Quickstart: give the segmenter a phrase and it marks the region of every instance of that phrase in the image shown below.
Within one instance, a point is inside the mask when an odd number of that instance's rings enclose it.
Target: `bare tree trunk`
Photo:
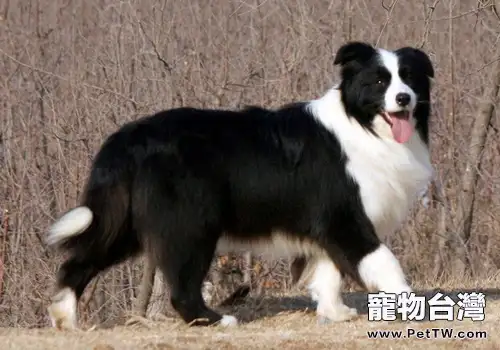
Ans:
[[[445,251],[445,247],[452,239],[451,234],[452,230],[447,230],[447,225],[446,221],[447,215],[447,204],[445,195],[441,180],[436,173],[432,184],[434,188],[433,195],[434,199],[439,205],[437,232],[436,238],[437,250],[434,259],[434,277],[438,279],[440,274],[445,271],[442,267],[444,266],[446,257]],[[449,96],[449,101],[444,114],[451,120],[453,131],[455,127],[455,93],[454,88],[455,84],[454,59],[453,21],[449,19],[448,34],[449,39],[448,43],[449,73],[451,90]],[[453,12],[455,1],[449,0],[449,17],[453,17]],[[448,159],[453,160],[453,154],[452,147],[448,147]],[[431,9],[429,20],[437,4],[437,0]],[[426,41],[429,28],[427,24],[424,39]],[[454,140],[449,140],[449,145],[453,145]]]
[[[352,37],[353,28],[352,21],[352,16],[353,12],[352,5],[352,0],[346,0],[344,3],[343,15],[343,19],[344,33],[345,41],[351,41]]]
[[[7,243],[7,239],[9,231],[9,227],[8,223],[9,215],[8,217],[9,212],[6,208],[4,209],[0,208],[3,212],[0,213],[0,272],[0,303],[2,303],[3,298],[4,272],[5,264],[4,262],[6,257]],[[0,153],[1,151],[2,144],[0,138]]]
[[[170,313],[171,309],[169,301],[169,293],[166,281],[162,273],[150,259],[146,258],[144,267],[143,274],[139,288],[138,296],[133,307],[135,315],[154,319],[160,318]]]
[[[95,318],[95,322],[98,324],[104,324],[109,315],[108,310],[109,312],[109,306],[106,306],[106,284],[104,281],[105,276],[96,280],[94,285],[96,290],[94,291],[95,297],[88,300],[92,300],[93,307],[96,311]]]
[[[134,314],[142,317],[146,316],[148,306],[152,293],[154,282],[156,266],[152,263],[150,259],[146,258],[144,267],[143,274],[139,288],[138,296],[136,300],[133,308]]]
[[[167,282],[162,272],[158,269],[155,270],[153,286],[150,300],[148,310],[146,314],[147,318],[154,319],[159,319],[172,313],[173,311],[170,302],[170,296],[169,290],[167,287]]]
[[[436,177],[432,182],[433,188],[433,202],[437,203],[439,207],[438,215],[437,232],[436,238],[437,242],[437,250],[434,259],[434,268],[433,275],[435,279],[440,278],[444,270],[445,263],[447,256],[445,252],[445,248],[450,239],[450,234],[447,230],[447,213],[448,207],[445,194],[440,179]]]
[[[244,259],[244,263],[243,270],[244,268],[243,275],[243,284],[250,286],[252,281],[251,275],[252,261],[252,256],[251,252],[246,252],[243,257]]]
[[[459,233],[459,241],[456,248],[456,267],[460,277],[467,271],[466,267],[468,262],[474,274],[474,267],[468,256],[467,245],[471,237],[471,231],[473,220],[473,214],[476,194],[475,192],[481,166],[481,160],[482,152],[485,146],[486,138],[494,112],[497,101],[500,84],[500,64],[497,60],[493,69],[490,82],[485,91],[480,105],[478,109],[478,113],[473,123],[467,157],[466,167],[462,179],[462,192],[460,218],[461,229]]]

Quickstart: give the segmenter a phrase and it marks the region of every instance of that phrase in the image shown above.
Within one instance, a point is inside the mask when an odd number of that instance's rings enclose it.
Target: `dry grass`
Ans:
[[[176,318],[166,318],[162,321],[140,320],[136,319],[134,323],[120,322],[112,326],[104,327],[93,327],[71,333],[58,331],[53,329],[36,329],[6,328],[0,329],[0,341],[3,349],[18,349],[22,350],[35,349],[92,349],[96,350],[155,349],[283,349],[361,349],[365,348],[402,349],[500,349],[500,336],[497,331],[500,325],[500,283],[489,280],[488,285],[495,285],[493,289],[481,290],[477,286],[483,283],[466,283],[472,286],[474,291],[481,291],[486,294],[485,322],[462,321],[378,322],[367,321],[366,294],[353,292],[344,294],[346,304],[357,308],[360,313],[359,318],[350,322],[325,325],[318,324],[312,305],[307,297],[299,295],[278,295],[249,300],[245,305],[229,310],[243,321],[239,327],[231,330],[217,326],[208,328],[190,328]],[[463,340],[439,337],[432,339],[419,339],[415,336],[404,339],[369,339],[367,331],[384,330],[405,331],[409,329],[425,331],[434,328],[452,328],[453,332],[464,331],[485,331],[488,337]],[[442,286],[442,290],[452,297],[465,289],[448,289]],[[417,291],[419,295],[433,296],[434,290]]]

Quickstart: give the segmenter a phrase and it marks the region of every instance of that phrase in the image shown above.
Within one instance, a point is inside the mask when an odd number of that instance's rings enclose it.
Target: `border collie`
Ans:
[[[333,64],[340,66],[341,81],[318,99],[290,104],[276,109],[249,107],[239,111],[179,108],[162,111],[127,124],[108,137],[95,157],[80,205],[68,211],[53,224],[46,237],[46,242],[70,253],[58,271],[56,292],[48,309],[53,327],[71,329],[77,327],[77,302],[88,283],[99,273],[134,256],[144,253],[161,269],[168,282],[172,305],[187,324],[236,326],[239,322],[234,316],[220,314],[208,307],[202,297],[201,288],[215,253],[250,251],[281,257],[308,256],[316,261],[310,287],[311,295],[317,303],[317,317],[332,321],[345,321],[357,316],[357,312],[343,303],[341,296],[342,277],[347,273],[367,290],[401,294],[412,290],[397,259],[382,242],[382,237],[392,233],[402,224],[421,191],[429,182],[433,172],[428,147],[428,125],[431,83],[435,73],[429,57],[419,49],[406,47],[393,51],[375,48],[367,43],[349,42],[338,50]]]

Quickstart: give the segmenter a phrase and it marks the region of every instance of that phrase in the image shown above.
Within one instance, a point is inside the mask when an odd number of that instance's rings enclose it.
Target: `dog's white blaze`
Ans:
[[[382,245],[374,251],[363,258],[360,262],[358,266],[359,273],[361,278],[369,290],[376,291],[384,291],[388,293],[395,293],[400,294],[403,292],[411,292],[411,289],[407,283],[401,267],[397,259],[385,245]]]
[[[53,302],[48,308],[48,310],[52,326],[57,328],[68,329],[77,329],[77,300],[74,292],[69,288],[64,288],[57,293],[53,298]]]
[[[323,258],[315,263],[315,268],[309,288],[312,299],[317,302],[317,315],[320,317],[324,317],[331,321],[343,321],[351,319],[357,315],[356,309],[350,308],[343,303],[341,295],[342,278],[340,273],[332,261],[327,258]]]
[[[401,107],[397,104],[396,99],[396,95],[400,93],[406,93],[410,95],[411,101],[408,107],[411,109],[414,109],[416,105],[417,97],[414,91],[408,85],[404,83],[400,77],[399,72],[399,67],[398,58],[396,54],[392,52],[382,49],[378,49],[379,55],[381,62],[391,74],[391,81],[389,86],[385,94],[385,100],[384,102],[386,111],[393,112],[401,110]]]
[[[93,213],[88,207],[76,207],[65,214],[55,222],[49,230],[48,234],[45,241],[48,245],[52,245],[64,240],[72,236],[78,235],[87,229],[91,223],[93,218]]]
[[[390,133],[380,133],[380,137],[376,137],[363,128],[354,118],[348,118],[341,102],[339,90],[331,89],[322,97],[311,102],[308,108],[323,125],[335,134],[348,158],[347,171],[360,187],[360,194],[365,211],[375,227],[377,234],[381,239],[397,230],[407,217],[409,211],[423,189],[428,185],[433,171],[428,150],[425,144],[417,132],[413,133],[409,141],[403,144],[397,143]],[[383,122],[385,126],[380,126],[388,129],[387,123]]]
[[[294,257],[298,255],[322,255],[327,254],[317,244],[310,241],[301,241],[293,237],[277,232],[273,232],[269,238],[260,238],[246,241],[239,239],[233,239],[228,236],[223,236],[218,242],[216,250],[218,254],[236,253],[236,254],[250,251],[258,255],[272,259],[287,258]]]

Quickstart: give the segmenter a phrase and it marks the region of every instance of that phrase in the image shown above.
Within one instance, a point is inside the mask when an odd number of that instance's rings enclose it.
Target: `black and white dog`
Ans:
[[[393,51],[377,49],[365,43],[351,42],[338,49],[334,63],[341,66],[341,82],[318,99],[287,105],[275,110],[253,107],[238,111],[181,108],[164,111],[127,124],[107,139],[95,158],[80,206],[65,213],[49,230],[46,242],[67,251],[70,255],[60,268],[57,278],[57,293],[48,309],[54,327],[75,328],[77,324],[77,302],[88,283],[100,272],[137,254],[145,253],[161,268],[171,289],[171,302],[184,321],[196,325],[222,324],[229,327],[238,323],[235,317],[220,314],[209,308],[202,299],[201,287],[215,253],[250,251],[281,257],[311,256],[317,261],[310,286],[311,294],[317,302],[317,315],[332,321],[350,320],[358,313],[343,303],[341,296],[342,275],[348,274],[367,289],[395,293],[412,291],[397,260],[380,238],[395,231],[403,222],[421,190],[427,186],[433,173],[428,147],[428,120],[430,112],[430,89],[434,71],[428,56],[420,50],[408,47]]]

